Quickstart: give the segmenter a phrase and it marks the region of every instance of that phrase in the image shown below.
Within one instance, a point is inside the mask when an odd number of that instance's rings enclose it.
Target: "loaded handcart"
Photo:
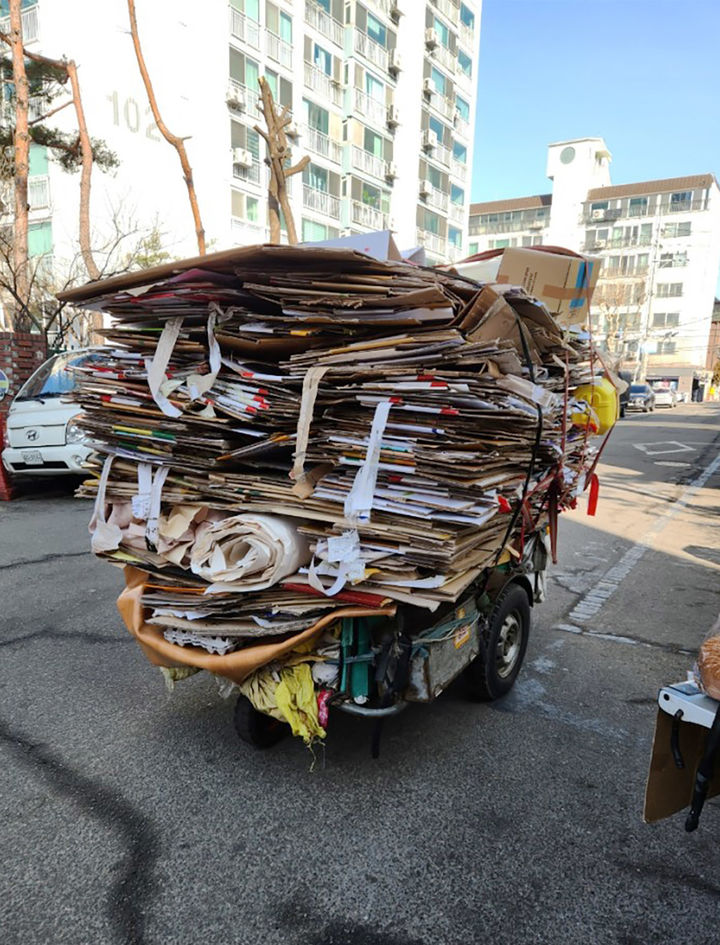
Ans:
[[[375,754],[382,721],[413,702],[429,703],[460,675],[473,699],[497,699],[512,689],[527,649],[532,606],[543,598],[547,560],[556,557],[558,515],[588,489],[591,515],[599,489],[595,468],[618,411],[617,379],[595,349],[586,324],[591,288],[591,261],[563,250],[529,254],[548,270],[539,276],[549,307],[517,285],[480,281],[469,272],[442,271],[335,248],[258,245],[103,280],[63,294],[64,300],[105,313],[105,344],[79,372],[74,397],[83,409],[82,426],[96,449],[79,495],[94,498],[91,549],[126,573],[118,607],[130,632],[171,685],[202,670],[210,672],[236,692],[235,726],[243,740],[264,748],[290,729],[309,745],[325,737],[331,708],[372,719]]]

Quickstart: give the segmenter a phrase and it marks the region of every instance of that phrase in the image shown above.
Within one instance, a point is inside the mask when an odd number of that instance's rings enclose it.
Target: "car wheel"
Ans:
[[[491,701],[506,695],[513,686],[521,667],[527,647],[531,622],[530,604],[526,590],[516,583],[510,583],[501,593],[496,600],[485,629],[482,633],[483,651],[463,672],[469,696],[477,701]]]

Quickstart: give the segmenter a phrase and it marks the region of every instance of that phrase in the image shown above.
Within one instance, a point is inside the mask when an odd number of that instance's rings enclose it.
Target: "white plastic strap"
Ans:
[[[388,399],[377,403],[373,420],[365,460],[357,473],[350,491],[345,501],[344,508],[345,517],[352,522],[366,522],[370,520],[375,487],[377,479],[382,439],[392,404]]]
[[[154,549],[157,545],[162,492],[164,484],[169,472],[169,466],[161,466],[157,471],[152,482],[148,515],[146,525],[145,535],[147,544]]]
[[[165,415],[175,418],[181,416],[182,411],[172,405],[160,389],[165,377],[165,373],[184,320],[182,316],[167,319],[161,334],[153,358],[145,358],[145,364],[148,374],[148,386],[155,402]]]
[[[329,366],[314,366],[308,369],[303,380],[303,384],[299,416],[296,437],[296,443],[293,467],[289,477],[297,482],[301,480],[304,475],[304,465],[309,437],[310,427],[319,384],[325,373],[329,370]]]
[[[101,476],[99,481],[94,510],[89,527],[91,534],[91,549],[96,554],[106,551],[116,550],[119,546],[122,538],[122,533],[118,525],[111,525],[106,522],[105,511],[105,499],[107,485],[112,464],[114,459],[114,455],[108,455],[105,460]]]
[[[131,500],[133,517],[141,521],[147,521],[150,511],[150,507],[152,483],[152,466],[148,463],[139,463],[137,468],[138,492]]]
[[[218,306],[213,304],[210,309],[210,313],[208,317],[207,330],[210,372],[203,375],[192,374],[188,379],[187,384],[191,400],[197,400],[210,390],[214,384],[221,366],[221,349],[215,335],[215,328],[218,314],[223,315],[222,311]]]

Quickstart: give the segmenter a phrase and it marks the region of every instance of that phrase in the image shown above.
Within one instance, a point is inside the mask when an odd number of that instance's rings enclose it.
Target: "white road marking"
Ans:
[[[660,441],[653,443],[637,443],[633,444],[634,447],[650,456],[660,455],[670,453],[678,453],[691,451],[695,451],[695,447],[689,446],[676,441]],[[664,447],[662,448],[654,448],[656,447]]]
[[[608,570],[592,589],[579,601],[568,615],[570,622],[582,623],[595,616],[614,593],[652,545],[655,539],[665,527],[690,501],[720,467],[720,453],[715,458],[687,487],[674,503],[657,519],[655,523],[635,545],[631,546],[618,562]]]
[[[654,464],[657,465],[669,467],[688,467],[692,464],[688,462],[677,461],[655,461]]]

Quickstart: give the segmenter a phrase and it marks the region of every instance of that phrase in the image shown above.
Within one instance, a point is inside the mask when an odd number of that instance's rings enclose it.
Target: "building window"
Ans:
[[[380,158],[384,158],[384,139],[378,134],[367,128],[364,128],[364,149],[368,152],[376,157]]]
[[[682,297],[682,283],[662,283],[657,285],[656,290],[656,295],[661,298],[674,297]]]
[[[460,163],[465,164],[467,163],[467,147],[456,141],[453,142],[452,154],[453,158]]]
[[[30,224],[28,228],[28,254],[32,257],[49,254],[52,250],[52,229],[50,221],[34,224]]]
[[[366,93],[370,99],[384,104],[385,100],[385,87],[383,83],[368,72],[365,73],[366,83]]]
[[[368,37],[382,47],[386,47],[387,39],[387,31],[380,21],[368,11],[367,16],[367,33]]]
[[[692,191],[675,192],[671,194],[670,205],[670,211],[675,212],[686,211],[692,209]]]
[[[648,206],[648,197],[639,197],[629,199],[629,209],[628,207],[629,216],[639,216],[647,214]]]
[[[659,262],[659,267],[662,268],[683,267],[687,265],[688,260],[686,251],[681,253],[665,253],[661,254]]]
[[[663,238],[667,238],[686,237],[691,235],[691,222],[687,222],[669,223],[664,226],[662,232]]]
[[[674,354],[676,353],[676,341],[660,341],[657,345],[657,354],[661,355]]]
[[[510,246],[510,238],[505,238],[503,239],[495,239],[489,241],[489,249],[502,249],[506,248]]]
[[[314,43],[313,50],[313,62],[316,68],[317,68],[327,76],[332,76],[332,57],[331,53],[324,49],[316,43]]]
[[[479,244],[476,242],[474,242],[469,244],[469,253],[470,255],[474,255],[478,252],[478,248]]]
[[[464,190],[458,186],[452,183],[450,198],[452,203],[458,205],[463,206],[465,198]]]
[[[259,202],[258,198],[248,195],[246,197],[246,216],[249,221],[255,223],[259,220]]]
[[[672,313],[654,313],[653,315],[652,328],[675,328],[679,326],[679,313],[676,312]]]
[[[462,71],[466,76],[470,77],[472,73],[472,58],[459,48],[457,53],[458,59],[458,63]]]
[[[461,24],[471,30],[474,30],[475,18],[474,14],[465,4],[461,3],[460,8],[460,20]]]
[[[590,204],[591,211],[603,211],[609,209],[609,201],[601,201],[599,202],[594,202]]]
[[[382,206],[382,193],[380,189],[364,182],[362,183],[361,202],[365,205],[370,206],[375,209],[380,210]]]
[[[329,112],[317,105],[303,98],[303,107],[305,116],[305,120],[308,127],[328,136],[329,128]]]
[[[469,122],[470,118],[469,108],[470,109],[469,103],[459,96],[456,96],[455,106],[460,118],[466,122]]]
[[[448,237],[449,241],[456,249],[460,250],[462,245],[462,230],[452,227],[448,227]]]
[[[442,45],[447,48],[449,47],[449,30],[446,24],[436,17],[435,16],[433,25],[439,40]]]
[[[303,183],[313,189],[324,193],[328,193],[328,170],[312,163],[309,163],[303,171]]]
[[[445,140],[445,127],[441,121],[433,116],[429,118],[429,129],[434,132],[440,145],[443,145]]]
[[[431,72],[431,80],[436,91],[445,98],[446,92],[446,79],[443,73],[435,67],[432,67]]]
[[[326,225],[308,219],[302,218],[302,238],[303,242],[310,242],[325,241],[328,237],[328,230]]]
[[[329,14],[331,13],[330,4],[330,0],[314,0],[325,12]]]

